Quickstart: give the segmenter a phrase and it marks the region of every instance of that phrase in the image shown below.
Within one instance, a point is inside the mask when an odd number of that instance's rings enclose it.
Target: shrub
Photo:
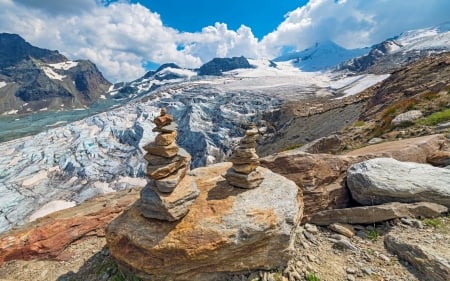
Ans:
[[[432,125],[430,126],[436,125],[440,123],[450,121],[450,109],[448,109],[438,112],[436,112],[424,118],[419,120],[418,123],[422,125]]]
[[[307,281],[320,281],[320,278],[314,273],[308,273],[306,276]]]

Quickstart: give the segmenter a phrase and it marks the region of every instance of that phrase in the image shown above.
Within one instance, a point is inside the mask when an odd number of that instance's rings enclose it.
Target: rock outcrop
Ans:
[[[259,157],[256,153],[256,141],[258,134],[257,128],[252,124],[249,129],[245,132],[245,136],[241,139],[238,147],[234,149],[233,153],[229,159],[233,164],[233,165],[224,176],[231,185],[242,188],[256,188],[263,180],[263,174],[259,166]]]
[[[336,222],[340,223],[357,224],[372,224],[377,222],[381,222],[398,218],[425,218],[436,217],[448,211],[448,208],[442,205],[428,202],[410,203],[411,204],[405,203],[394,202],[380,205],[376,205],[339,209],[327,210],[321,211],[312,216],[310,222],[319,225],[328,225]]]
[[[191,157],[185,150],[179,148],[175,141],[177,134],[176,130],[177,126],[173,121],[173,116],[167,113],[165,108],[162,108],[160,115],[153,120],[156,126],[153,131],[158,133],[154,141],[144,146],[144,150],[148,152],[144,157],[148,162],[147,169],[147,176],[151,179],[147,185],[141,190],[141,209],[142,215],[148,218],[154,218],[162,220],[173,221],[179,220],[189,211],[189,207],[197,197],[199,193],[195,183],[190,177],[185,177],[189,169]]]
[[[416,235],[408,237],[401,236],[393,234],[388,234],[384,240],[385,247],[391,252],[408,262],[425,276],[427,281],[448,281],[450,276],[450,247],[435,247],[426,240],[422,239]],[[434,239],[448,239],[448,237],[442,236],[435,236]],[[446,242],[448,246],[448,240]]]
[[[431,166],[432,165],[407,162],[401,162],[391,158],[376,158],[352,165],[348,170],[347,179],[347,184],[354,199],[364,205],[369,205],[380,204],[390,202],[418,202],[422,201],[438,203],[450,207],[450,170]]]
[[[391,157],[403,161],[411,161],[421,163],[426,163],[428,156],[440,151],[442,147],[442,142],[449,142],[444,135],[433,135],[428,136],[378,144],[365,147],[343,155],[317,154],[310,154],[297,150],[287,151],[266,157],[260,159],[261,165],[292,180],[299,186],[304,197],[305,207],[303,218],[306,222],[312,215],[320,211],[328,209],[342,209],[350,206],[350,195],[345,182],[345,177],[347,174],[347,169],[353,164],[361,162],[365,160],[380,157]]]
[[[222,175],[232,166],[230,162],[192,170],[187,176],[194,181],[201,193],[184,218],[174,222],[146,218],[141,215],[140,206],[142,202],[137,202],[108,226],[106,235],[111,254],[125,271],[130,271],[143,280],[220,280],[220,276],[225,273],[246,271],[254,269],[269,269],[285,264],[291,255],[289,249],[294,240],[294,229],[302,215],[301,199],[298,195],[298,187],[291,181],[264,168],[259,169],[264,175],[264,179],[258,187],[253,189],[241,189],[230,186]]]
[[[242,57],[222,58],[215,58],[201,66],[198,71],[198,75],[209,75],[220,76],[224,72],[236,69],[245,68],[252,68],[252,67],[246,58],[241,56]]]

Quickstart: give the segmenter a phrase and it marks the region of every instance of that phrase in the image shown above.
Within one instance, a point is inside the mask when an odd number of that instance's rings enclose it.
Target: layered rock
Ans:
[[[152,130],[158,133],[154,141],[144,146],[144,150],[148,152],[144,157],[148,162],[147,169],[147,176],[151,179],[141,192],[140,206],[141,212],[144,217],[170,221],[175,221],[185,216],[188,211],[190,206],[199,194],[197,187],[190,177],[185,177],[190,165],[191,155],[184,150],[179,148],[175,141],[177,134],[176,130],[177,126],[173,121],[173,116],[167,113],[165,108],[162,108],[159,116],[154,119],[156,127]]]
[[[233,165],[226,173],[225,177],[231,185],[242,188],[256,188],[263,180],[263,172],[258,168],[260,163],[259,161],[259,157],[256,153],[256,142],[258,134],[258,130],[254,125],[250,125],[250,128],[246,131],[245,136],[241,139],[238,147],[234,149],[233,153],[229,159],[233,164]]]
[[[369,205],[380,204],[390,202],[417,202],[421,201],[432,202],[444,205],[450,208],[450,169],[434,167],[430,165],[408,162],[401,162],[391,158],[376,158],[352,165],[348,170],[347,179],[347,184],[354,199],[364,205]]]
[[[320,211],[331,209],[342,209],[350,206],[350,195],[345,180],[347,173],[347,169],[353,164],[377,157],[391,157],[398,160],[405,161],[411,161],[421,163],[426,163],[430,156],[442,150],[442,142],[449,142],[444,135],[432,135],[428,136],[378,144],[369,146],[350,152],[345,155],[311,154],[296,150],[287,151],[266,157],[260,159],[261,165],[294,181],[299,187],[303,194],[305,203],[304,220],[308,220],[312,215]]]
[[[254,269],[271,269],[286,264],[292,253],[289,249],[295,238],[294,229],[302,215],[302,203],[298,193],[298,187],[291,181],[260,166],[260,171],[265,177],[257,189],[241,189],[232,187],[222,175],[232,166],[229,162],[192,170],[185,178],[194,181],[201,193],[192,205],[186,216],[175,222],[144,218],[141,214],[142,201],[138,201],[130,208],[108,226],[106,236],[110,251],[125,272],[130,271],[143,280],[219,280],[223,274],[234,272],[247,272]]]

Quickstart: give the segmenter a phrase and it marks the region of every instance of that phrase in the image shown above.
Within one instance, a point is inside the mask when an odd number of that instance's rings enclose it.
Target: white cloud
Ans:
[[[265,36],[260,43],[269,55],[277,55],[283,46],[288,45],[300,50],[310,46],[316,42],[328,39],[348,48],[364,47],[380,42],[389,37],[397,35],[404,31],[431,26],[450,20],[450,0],[412,0],[408,1],[400,0],[342,0],[338,1],[332,0],[310,0],[308,4],[287,14],[285,19],[275,31]]]
[[[58,50],[71,59],[90,59],[97,65],[107,78],[113,81],[130,81],[144,74],[142,63],[149,61],[158,63],[175,62],[181,66],[195,68],[215,57],[245,56],[254,58],[259,57],[272,57],[278,55],[283,46],[292,46],[298,49],[306,48],[318,41],[329,39],[349,48],[371,45],[406,30],[434,25],[449,19],[450,0],[338,0],[310,0],[308,4],[287,14],[285,19],[276,30],[258,41],[249,28],[243,25],[236,30],[230,30],[225,23],[217,23],[213,26],[204,27],[201,32],[187,33],[165,26],[158,14],[139,4],[131,4],[125,0],[118,1],[104,0],[74,0],[70,1],[50,0],[0,0],[0,30],[4,32],[17,33],[33,45],[54,50]]]

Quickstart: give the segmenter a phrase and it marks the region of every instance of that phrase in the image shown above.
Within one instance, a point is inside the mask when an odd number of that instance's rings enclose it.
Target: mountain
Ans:
[[[201,66],[198,71],[198,75],[210,75],[219,76],[223,74],[223,72],[239,69],[252,68],[248,61],[245,57],[233,57],[231,58],[215,58]]]
[[[88,107],[96,101],[103,98],[111,85],[102,75],[94,64],[86,60],[71,61],[57,51],[52,51],[32,46],[17,34],[0,33],[0,114],[23,114],[47,110],[63,110]]]
[[[433,54],[450,51],[450,23],[445,23],[434,27],[414,30],[405,32],[393,38],[388,39],[380,43],[375,45],[371,48],[370,52],[362,56],[351,59],[343,63],[336,68],[339,70],[349,70],[355,72],[384,73],[390,73],[410,63]]]
[[[303,71],[318,71],[328,69],[352,58],[366,54],[370,50],[367,48],[355,49],[349,50],[342,47],[331,41],[327,40],[328,41],[318,42],[313,46],[304,50],[296,52],[288,53],[274,59],[272,60],[275,62],[290,61],[297,67]]]

